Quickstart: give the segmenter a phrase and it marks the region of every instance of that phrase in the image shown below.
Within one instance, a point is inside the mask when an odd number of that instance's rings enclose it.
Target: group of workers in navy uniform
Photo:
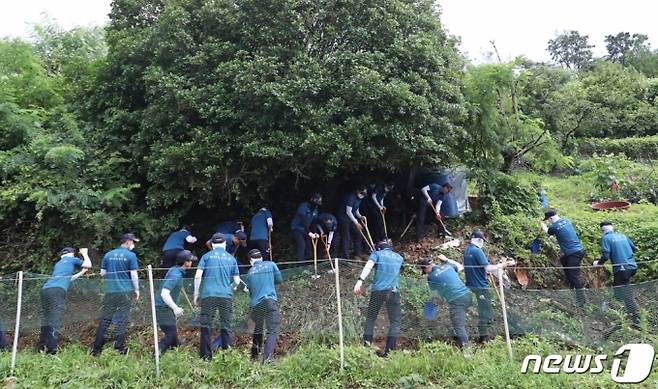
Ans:
[[[181,292],[185,293],[184,282],[187,270],[195,267],[193,301],[200,309],[200,329],[199,356],[204,359],[212,359],[214,350],[230,348],[234,343],[232,325],[234,291],[241,287],[249,293],[254,325],[251,354],[254,359],[261,357],[264,362],[272,359],[281,321],[276,287],[284,280],[271,252],[271,236],[274,226],[273,214],[266,208],[260,208],[251,219],[249,235],[242,223],[231,221],[220,224],[206,243],[209,251],[199,259],[184,246],[197,241],[189,224],[170,234],[163,245],[161,266],[168,270],[155,298],[156,320],[164,336],[159,343],[160,352],[164,352],[180,344],[175,321],[185,312],[178,304]],[[369,186],[358,185],[342,197],[336,215],[322,210],[322,194],[314,193],[297,207],[289,229],[296,243],[296,259],[300,261],[311,257],[312,240],[322,238],[327,255],[339,249],[344,259],[362,255],[364,243],[369,244],[364,229],[369,226],[370,242],[375,240],[354,288],[355,296],[363,295],[363,284],[371,272],[375,269],[366,316],[363,338],[365,345],[373,343],[375,320],[384,306],[388,314],[389,328],[383,356],[395,349],[401,325],[399,276],[405,262],[403,257],[394,251],[386,230],[387,197],[393,188],[391,184]],[[442,255],[437,262],[423,257],[417,264],[426,277],[433,296],[441,297],[448,303],[455,340],[460,347],[468,347],[469,339],[465,324],[467,311],[475,298],[477,307],[479,342],[488,341],[493,316],[491,287],[487,273],[498,274],[515,261],[491,264],[482,248],[487,240],[482,230],[474,230],[463,254],[463,265]],[[132,233],[124,233],[117,248],[106,252],[100,264],[100,273],[105,280],[98,327],[92,349],[93,356],[102,352],[109,325],[116,324],[114,348],[121,353],[127,353],[126,338],[132,302],[140,299],[139,264],[134,249],[139,239]],[[55,354],[70,284],[93,267],[86,248],[79,249],[80,259],[73,247],[65,247],[61,252],[52,274],[41,290],[42,322],[38,348],[50,354]],[[640,326],[639,310],[629,284],[638,267],[634,257],[637,248],[626,235],[614,231],[612,222],[601,222],[601,258],[593,263],[597,267],[609,260],[613,266],[615,297],[623,302],[633,326]],[[556,209],[546,208],[542,227],[549,236],[555,236],[562,252],[561,262],[567,282],[575,292],[577,307],[583,307],[587,303],[579,268],[585,256],[584,248],[571,221],[558,215]],[[427,214],[430,210],[441,237],[447,232],[443,223],[443,212],[451,198],[452,183],[448,182],[427,184],[418,191],[416,239],[422,238]],[[247,248],[250,268],[243,282],[236,256],[239,248]],[[219,334],[213,341],[211,337],[215,315],[220,319]],[[4,330],[0,327],[0,349],[8,347]],[[340,248],[335,247],[336,234],[340,235]],[[457,274],[464,271],[465,283]]]

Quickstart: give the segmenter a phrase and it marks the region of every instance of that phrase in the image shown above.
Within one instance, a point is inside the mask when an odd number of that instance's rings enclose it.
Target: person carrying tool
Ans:
[[[385,223],[385,215],[387,211],[387,207],[385,205],[385,200],[387,196],[393,188],[393,184],[388,183],[384,184],[372,185],[369,194],[369,198],[364,203],[366,214],[370,223],[373,227],[373,238],[375,242],[379,242],[388,238]]]
[[[84,260],[84,262],[75,256],[75,249],[72,247],[65,247],[60,253],[60,258],[54,267],[52,275],[41,290],[42,320],[40,335],[37,348],[40,352],[45,349],[46,353],[53,355],[57,352],[57,340],[61,325],[61,321],[65,311],[66,297],[70,283],[85,274],[92,266],[86,247],[79,250]],[[76,268],[83,268],[80,272],[74,274]]]
[[[584,247],[578,236],[572,223],[569,219],[563,219],[559,217],[555,209],[550,208],[544,214],[544,221],[549,220],[551,224],[549,228],[542,222],[542,229],[549,235],[554,235],[563,254],[560,259],[568,283],[572,289],[575,289],[576,302],[576,306],[583,307],[586,302],[583,283],[581,279],[580,265],[585,255]]]
[[[252,309],[251,316],[255,324],[254,332],[252,341],[251,356],[252,360],[256,360],[260,353],[262,347],[264,363],[270,362],[275,349],[279,328],[281,321],[278,303],[278,299],[275,285],[283,282],[283,277],[276,264],[271,261],[264,261],[261,253],[256,248],[249,252],[250,261],[252,266],[248,274],[247,283],[250,294],[250,305]],[[267,328],[267,335],[263,349],[263,336],[264,324]]]
[[[119,247],[106,253],[101,263],[101,276],[105,277],[105,294],[102,301],[101,318],[97,331],[91,355],[97,356],[101,354],[105,341],[105,335],[114,318],[118,324],[115,334],[115,349],[122,354],[128,353],[125,344],[129,315],[132,303],[131,294],[137,301],[140,296],[138,275],[137,270],[139,265],[137,257],[133,252],[136,242],[140,242],[133,233],[125,233],[121,239]]]
[[[314,235],[310,238],[321,238],[323,241],[329,248],[329,252],[333,257],[335,249],[333,243],[338,224],[335,216],[329,213],[321,213],[316,219],[311,226],[310,232]],[[326,250],[322,248],[322,253],[326,256]]]
[[[373,342],[375,321],[383,305],[386,304],[389,321],[389,331],[383,356],[388,355],[389,351],[394,350],[399,335],[401,322],[400,311],[400,300],[399,277],[404,261],[403,257],[392,250],[391,240],[385,240],[378,243],[375,250],[370,256],[360,275],[359,279],[354,286],[354,292],[357,297],[363,293],[362,285],[372,269],[376,267],[376,271],[371,289],[371,294],[367,310],[364,332],[364,345],[369,348]]]
[[[471,240],[463,255],[463,261],[465,270],[466,284],[470,289],[476,298],[478,309],[478,320],[479,342],[485,342],[490,340],[489,334],[489,330],[493,322],[493,312],[491,291],[487,273],[492,273],[495,275],[505,267],[514,265],[515,261],[508,261],[495,265],[491,265],[482,248],[486,240],[484,233],[479,230],[474,230],[471,235]]]
[[[345,259],[350,259],[350,247],[353,243],[355,257],[360,257],[362,254],[362,239],[366,240],[362,223],[367,219],[359,213],[359,209],[362,199],[365,198],[367,191],[364,185],[359,185],[356,190],[345,195],[342,200],[337,213],[338,222],[338,226],[340,230],[342,253]]]
[[[272,213],[266,208],[261,208],[251,219],[249,242],[249,249],[257,248],[263,253],[266,258],[270,258],[270,237],[273,230],[273,220]]]
[[[608,260],[612,261],[613,273],[613,282],[614,296],[625,304],[626,311],[633,327],[640,328],[640,313],[633,294],[632,288],[629,284],[631,279],[637,270],[637,265],[633,255],[637,250],[632,241],[625,235],[614,231],[613,223],[605,221],[599,224],[603,234],[601,241],[601,255],[600,259],[594,262],[594,266],[601,266]]]
[[[170,234],[163,246],[163,255],[161,260],[160,267],[165,268],[170,268],[176,263],[177,254],[184,249],[185,243],[192,244],[197,243],[197,238],[191,234],[191,225],[184,225],[181,229]]]
[[[434,183],[425,186],[420,190],[421,194],[418,207],[416,219],[416,241],[420,241],[424,234],[425,219],[428,212],[429,207],[432,211],[433,215],[432,220],[437,225],[438,231],[438,235],[440,238],[450,234],[446,229],[443,223],[441,213],[441,206],[443,202],[444,195],[452,190],[452,186],[448,181],[442,185]]]
[[[463,271],[464,267],[459,263],[440,254],[439,259],[443,262],[437,265],[432,263],[431,259],[427,258],[422,259],[419,263],[423,274],[427,275],[429,287],[433,296],[440,296],[446,300],[449,306],[451,320],[453,328],[454,336],[457,342],[459,348],[468,347],[469,343],[468,334],[466,330],[466,313],[472,302],[471,291],[467,288],[459,277],[458,272]]]
[[[159,350],[162,354],[169,349],[179,345],[176,322],[178,317],[184,314],[184,310],[177,305],[183,284],[185,273],[198,259],[188,250],[181,250],[176,257],[176,263],[168,271],[162,284],[159,292],[155,297],[156,319],[158,324],[164,335],[159,344]]]
[[[291,230],[296,243],[296,261],[302,261],[311,257],[311,253],[310,226],[317,217],[319,212],[319,208],[322,203],[322,196],[318,193],[313,193],[308,201],[303,202],[298,206],[294,217],[291,223]]]
[[[211,332],[215,314],[219,312],[220,324],[220,336],[216,339],[218,348],[227,349],[233,344],[232,333],[232,308],[233,286],[239,285],[241,281],[237,261],[226,249],[226,241],[223,233],[216,233],[211,237],[212,250],[202,256],[194,278],[194,305],[201,306],[200,323],[200,357],[204,359],[212,359]]]

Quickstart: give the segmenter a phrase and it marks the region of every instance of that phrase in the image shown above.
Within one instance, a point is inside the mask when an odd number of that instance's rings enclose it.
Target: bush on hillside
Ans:
[[[539,215],[540,205],[536,192],[532,184],[516,177],[496,171],[483,171],[485,172],[476,173],[474,178],[477,182],[478,202],[484,217],[487,221],[492,220],[495,215],[508,215],[518,213],[529,215]]]
[[[622,154],[631,160],[642,161],[652,161],[658,159],[658,135],[644,137],[633,137],[617,139],[607,138],[584,138],[579,141],[579,147],[581,154],[588,156],[610,154]]]
[[[609,154],[602,156],[596,156],[582,162],[578,167],[579,171],[587,176],[591,176],[595,189],[590,195],[590,200],[594,202],[612,199],[624,199],[634,203],[647,203],[658,204],[658,174],[654,167],[631,162],[622,155]],[[614,182],[619,186],[616,190],[612,188]]]

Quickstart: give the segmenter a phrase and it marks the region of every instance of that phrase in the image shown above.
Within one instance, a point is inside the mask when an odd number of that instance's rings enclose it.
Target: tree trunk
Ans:
[[[503,165],[501,169],[503,173],[509,174],[512,172],[512,168],[515,160],[516,158],[516,154],[512,153],[504,153],[503,159],[504,157]]]

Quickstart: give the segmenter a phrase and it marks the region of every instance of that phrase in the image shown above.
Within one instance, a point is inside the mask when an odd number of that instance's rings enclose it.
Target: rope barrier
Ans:
[[[594,265],[568,266],[520,266],[516,265],[506,267],[506,269],[513,270],[553,270],[576,269],[595,269],[602,268],[609,264],[612,265],[611,261],[605,264],[596,266]],[[315,260],[303,260],[301,261],[294,261],[276,262],[277,265],[298,265],[313,264]],[[70,276],[59,276],[43,275],[34,277],[24,277],[24,280],[36,280],[66,278]],[[348,263],[365,265],[368,261],[357,259],[345,259],[335,258],[341,263]],[[637,267],[651,264],[658,263],[658,259],[646,261],[636,261]],[[88,272],[82,277],[89,278],[100,276],[100,272]],[[229,266],[214,266],[205,268],[203,270],[225,268],[229,268]],[[477,265],[461,265],[465,268],[483,268],[483,266]],[[333,261],[326,259],[318,259],[316,263],[330,263]],[[167,271],[171,268],[153,268],[152,271]],[[124,272],[106,272],[105,276],[112,274],[129,273],[129,270]],[[147,273],[147,269],[140,268],[135,270],[139,273]],[[238,264],[239,268],[251,267],[251,265]],[[195,270],[200,269],[197,267],[192,267],[186,270]],[[406,263],[407,265],[416,266],[414,263]],[[494,262],[492,265],[496,265]]]

